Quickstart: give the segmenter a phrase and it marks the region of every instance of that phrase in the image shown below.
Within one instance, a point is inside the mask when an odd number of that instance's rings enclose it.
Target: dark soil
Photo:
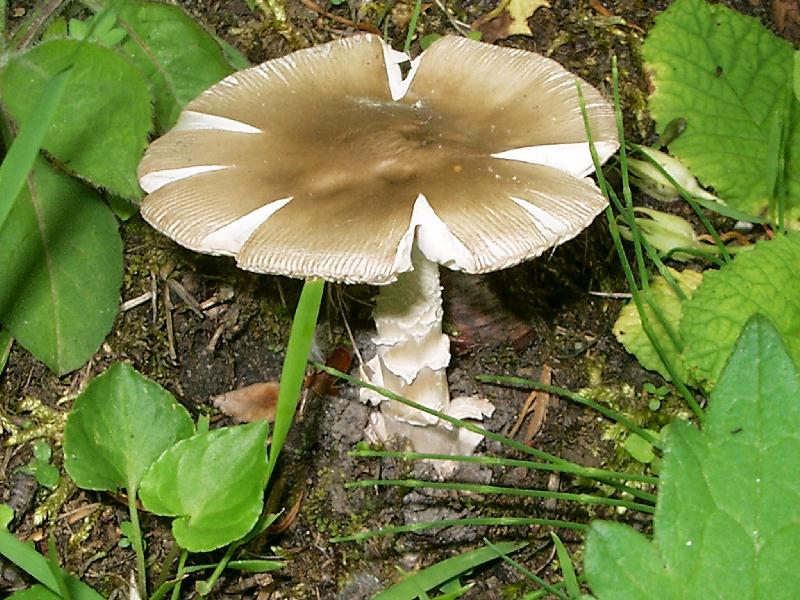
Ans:
[[[213,598],[366,599],[400,577],[398,567],[409,572],[473,547],[482,540],[525,539],[531,544],[515,558],[545,578],[556,575],[549,530],[542,528],[455,528],[379,538],[363,543],[331,543],[328,538],[371,528],[462,516],[530,516],[586,522],[595,517],[615,518],[615,511],[570,504],[388,488],[346,489],[344,483],[366,478],[425,477],[427,465],[355,459],[347,454],[362,439],[368,416],[354,389],[341,385],[336,395],[309,397],[290,437],[269,501],[273,510],[301,502],[298,517],[280,534],[266,536],[242,550],[245,556],[279,555],[289,559],[286,568],[265,576],[225,572]],[[127,361],[174,393],[194,415],[205,414],[224,424],[209,398],[249,383],[278,379],[292,311],[301,286],[298,281],[240,272],[230,260],[200,256],[180,248],[135,217],[121,226],[127,250],[123,301],[157,287],[160,297],[154,314],[149,303],[124,312],[96,356],[80,371],[58,379],[17,345],[0,380],[0,416],[16,425],[41,426],[56,448],[54,463],[61,465],[60,432],[72,398],[85,382],[115,361]],[[528,392],[477,383],[474,374],[504,374],[538,378],[545,364],[552,370],[553,384],[603,397],[629,413],[643,414],[642,383],[663,383],[628,356],[610,332],[622,302],[589,294],[626,290],[604,223],[600,218],[586,233],[539,259],[495,275],[475,277],[449,272],[444,274],[448,326],[453,335],[454,358],[449,374],[453,395],[476,393],[491,400],[498,409],[485,425],[492,431],[509,432]],[[64,483],[59,502],[18,469],[32,459],[32,444],[28,441],[0,448],[0,500],[16,509],[13,532],[45,551],[48,532],[53,532],[65,567],[110,598],[125,598],[134,560],[131,550],[120,547],[120,523],[128,518],[125,505],[105,494],[80,491]],[[607,92],[612,54],[619,56],[622,94],[629,136],[636,141],[653,137],[644,107],[646,86],[638,53],[643,34],[668,1],[603,1],[609,15],[598,13],[599,2],[554,0],[530,19],[534,37],[515,36],[498,43],[546,53]],[[241,0],[183,0],[179,3],[203,24],[257,62],[285,54],[301,43],[315,44],[353,33],[351,29],[293,0],[285,1],[293,33],[283,37],[268,19]],[[609,437],[609,423],[581,406],[554,399],[534,446],[584,465],[620,467],[622,453]],[[339,296],[362,353],[370,354],[370,288],[331,288],[323,306],[316,350],[319,359],[347,340]],[[583,483],[523,469],[460,468],[456,480],[581,492]],[[518,598],[531,589],[514,570],[501,564],[485,569],[465,599]],[[153,585],[173,544],[167,520],[143,515]],[[228,288],[234,296],[200,318],[166,286],[169,279],[179,283],[200,302]],[[496,6],[490,0],[445,1],[457,19],[470,23]],[[773,29],[779,26],[773,1],[739,0],[724,3],[760,18]],[[325,9],[345,19],[376,21],[381,5],[353,2]],[[453,32],[451,23],[434,3],[422,13],[418,34]],[[388,31],[394,47],[402,47],[405,31],[403,0],[398,0],[388,14]],[[24,586],[29,580],[12,566],[1,564],[0,593]],[[171,298],[175,337],[172,345],[166,331],[165,293]],[[13,25],[32,4],[12,0],[8,13]],[[579,552],[580,535],[565,529],[558,534]],[[484,454],[509,454],[496,443],[483,443]],[[649,519],[628,513],[627,520],[647,531]],[[191,557],[194,562],[214,562],[221,554]],[[195,597],[192,585],[184,585],[184,597]],[[642,465],[629,461],[624,468],[641,470]],[[784,34],[794,35],[783,22]]]

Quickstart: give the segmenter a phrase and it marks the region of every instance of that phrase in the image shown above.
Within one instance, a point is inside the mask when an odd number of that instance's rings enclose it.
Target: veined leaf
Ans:
[[[595,595],[600,599],[631,600],[654,598],[669,600],[720,598],[788,600],[800,597],[800,573],[795,565],[800,546],[800,484],[796,476],[800,463],[800,374],[775,328],[764,316],[754,317],[743,331],[710,399],[707,419],[701,432],[685,422],[671,425],[664,456],[653,540],[622,524],[594,522],[586,545],[585,574]]]
[[[687,164],[695,175],[733,208],[755,215],[762,215],[772,203],[776,176],[785,178],[787,189],[786,220],[797,223],[800,213],[800,105],[792,101],[787,115],[786,100],[791,93],[795,54],[790,44],[774,35],[753,18],[744,16],[721,5],[698,0],[677,0],[658,18],[641,50],[655,90],[648,101],[659,130],[680,116],[686,119],[687,129],[669,145],[670,151]],[[774,173],[781,145],[776,138],[784,128],[788,132],[785,159],[785,173]]]
[[[127,489],[129,494],[136,494],[141,479],[154,461],[177,441],[192,435],[194,427],[191,417],[172,395],[158,384],[140,374],[128,364],[116,363],[101,375],[93,379],[75,400],[65,428],[64,439],[65,468],[77,485],[83,489],[104,490]]]
[[[0,321],[22,345],[55,372],[61,375],[80,367],[97,349],[112,326],[117,312],[122,273],[122,245],[112,213],[92,191],[79,182],[56,171],[40,158],[28,177],[27,183],[0,230]]]
[[[12,57],[0,74],[0,96],[14,118],[22,124],[29,118],[40,118],[31,114],[31,100],[40,94],[54,74],[61,72],[74,61],[66,91],[43,143],[43,148],[57,159],[66,170],[74,172],[97,187],[105,188],[126,198],[138,199],[141,195],[136,176],[136,168],[144,150],[151,125],[150,97],[147,84],[133,65],[114,51],[91,43],[83,43],[73,40],[52,40],[40,44],[27,52]]]
[[[634,354],[644,368],[656,371],[667,380],[671,379],[668,371],[643,329],[640,317],[635,304],[631,301],[622,310],[619,317],[613,327],[613,333],[629,353]],[[683,303],[664,278],[659,276],[654,278],[650,285],[653,301],[657,303],[664,317],[674,331],[678,331],[683,312]],[[681,347],[677,349],[650,307],[645,304],[645,310],[654,333],[661,343],[662,350],[666,353],[685,383],[694,384],[686,371],[680,355]],[[690,297],[703,278],[703,274],[687,269],[681,272],[670,269],[671,274],[685,294]]]
[[[800,268],[800,234],[795,233],[772,240],[758,242],[752,250],[737,255],[733,262],[724,266],[718,271],[706,272],[703,282],[684,305],[683,317],[680,324],[679,333],[685,344],[683,363],[696,380],[702,382],[709,390],[713,387],[744,326],[753,315],[760,313],[770,318],[786,341],[790,356],[800,363],[800,278],[797,273]]]
[[[118,25],[129,33],[122,46],[124,52],[139,68],[150,84],[155,98],[155,118],[157,130],[162,133],[174,124],[182,108],[208,87],[234,71],[226,60],[222,50],[212,37],[178,7],[158,2],[143,2],[136,0],[130,0],[118,5]]]

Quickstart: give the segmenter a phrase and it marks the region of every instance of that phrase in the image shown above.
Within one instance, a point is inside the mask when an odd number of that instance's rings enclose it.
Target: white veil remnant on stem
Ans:
[[[364,369],[372,382],[454,417],[480,419],[492,413],[492,404],[480,398],[450,398],[445,371],[450,359],[448,337],[443,334],[439,265],[471,273],[485,273],[518,264],[576,236],[607,204],[589,175],[593,168],[573,75],[552,60],[535,54],[454,37],[443,37],[414,60],[405,78],[399,66],[409,58],[373,35],[361,35],[296,52],[237,73],[211,87],[186,107],[175,128],[152,144],[139,167],[140,184],[149,193],[142,206],[143,218],[185,247],[201,252],[234,256],[239,267],[258,272],[380,286],[376,309],[376,356]],[[382,441],[400,435],[420,452],[471,453],[481,436],[453,429],[432,416],[366,392],[365,397],[381,406],[372,419],[372,434]],[[600,161],[605,161],[618,146],[612,109],[596,89],[583,81],[582,90]]]

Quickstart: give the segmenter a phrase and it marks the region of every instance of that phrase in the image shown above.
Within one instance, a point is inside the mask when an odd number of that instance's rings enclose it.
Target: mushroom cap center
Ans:
[[[478,139],[459,129],[437,112],[426,107],[420,102],[411,105],[389,100],[360,98],[352,100],[348,108],[314,116],[311,135],[326,142],[314,161],[309,155],[305,162],[311,171],[308,175],[311,191],[344,191],[350,187],[382,187],[386,185],[408,184],[447,172],[461,173],[465,159],[490,155],[490,149]]]

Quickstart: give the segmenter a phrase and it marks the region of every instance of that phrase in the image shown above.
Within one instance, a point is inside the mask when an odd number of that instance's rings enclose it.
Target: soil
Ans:
[[[530,516],[578,521],[617,517],[614,510],[572,504],[392,488],[346,488],[344,483],[365,479],[433,476],[428,465],[354,458],[347,453],[362,439],[370,410],[358,401],[356,390],[341,384],[336,392],[320,397],[310,393],[290,436],[269,500],[271,509],[300,505],[300,511],[281,533],[264,536],[242,550],[244,556],[283,556],[288,566],[271,574],[253,575],[226,570],[211,597],[226,598],[357,600],[368,598],[402,576],[398,569],[413,571],[478,545],[483,538],[530,541],[515,558],[545,579],[555,579],[558,572],[548,528],[447,528],[357,542],[330,543],[331,536],[426,520],[470,516]],[[211,415],[213,424],[230,422],[211,405],[211,397],[247,384],[278,379],[299,281],[240,272],[230,260],[196,255],[176,245],[135,217],[121,225],[127,263],[121,299],[128,300],[157,287],[159,300],[123,311],[101,349],[82,370],[58,379],[16,344],[0,381],[0,411],[11,423],[41,430],[56,448],[52,462],[61,466],[60,433],[72,399],[86,381],[116,361],[126,361],[170,390],[194,415]],[[453,395],[478,394],[498,407],[485,426],[495,432],[509,432],[529,392],[476,382],[476,374],[513,375],[537,379],[547,365],[554,384],[601,398],[651,424],[665,416],[647,412],[641,393],[644,382],[663,383],[656,375],[643,371],[615,340],[610,330],[622,301],[589,293],[625,291],[624,279],[601,218],[585,233],[546,256],[500,273],[479,277],[443,272],[447,326],[453,337],[454,358],[448,375]],[[128,597],[128,581],[135,564],[132,551],[121,546],[120,523],[128,518],[125,505],[105,494],[75,490],[63,474],[57,498],[18,469],[32,460],[31,441],[0,447],[0,499],[17,511],[11,530],[45,550],[48,533],[53,532],[64,566],[109,598]],[[597,2],[553,0],[530,19],[533,37],[514,36],[497,43],[545,53],[608,92],[611,54],[619,56],[622,96],[629,136],[635,141],[653,140],[652,126],[644,109],[646,86],[638,54],[643,34],[668,1],[604,1],[605,15]],[[282,55],[298,46],[315,44],[350,34],[353,30],[295,0],[285,0],[291,31],[250,8],[244,0],[183,0],[180,4],[201,23],[257,62]],[[644,469],[617,446],[609,423],[584,407],[553,398],[533,445],[583,465]],[[328,287],[314,350],[321,360],[336,346],[349,344],[344,325],[346,316],[362,354],[370,355],[370,305],[373,288]],[[523,469],[490,469],[461,466],[455,480],[577,492],[585,489],[585,482]],[[497,563],[481,571],[467,599],[520,598],[530,588],[512,568]],[[154,583],[173,545],[168,520],[144,514],[143,521]],[[778,28],[780,2],[745,0],[724,3]],[[454,32],[437,3],[425,5],[412,53],[423,34]],[[383,5],[355,1],[324,9],[343,18],[375,22]],[[446,5],[458,20],[469,23],[495,7],[489,0],[447,1]],[[402,47],[409,7],[398,0],[388,13],[387,34],[395,47]],[[198,301],[233,293],[217,307],[197,315],[169,288],[175,281]],[[1,563],[0,593],[24,586],[28,579],[8,563]],[[12,23],[22,17],[31,4],[12,0],[8,13]],[[581,535],[562,529],[557,533],[579,554]],[[646,532],[650,519],[629,512],[624,519]],[[496,443],[483,443],[481,453],[514,456]],[[174,336],[168,336],[164,298],[170,298]],[[222,553],[191,557],[195,563],[215,562]],[[186,584],[183,597],[196,597],[193,586]],[[526,426],[515,437],[524,439]]]

